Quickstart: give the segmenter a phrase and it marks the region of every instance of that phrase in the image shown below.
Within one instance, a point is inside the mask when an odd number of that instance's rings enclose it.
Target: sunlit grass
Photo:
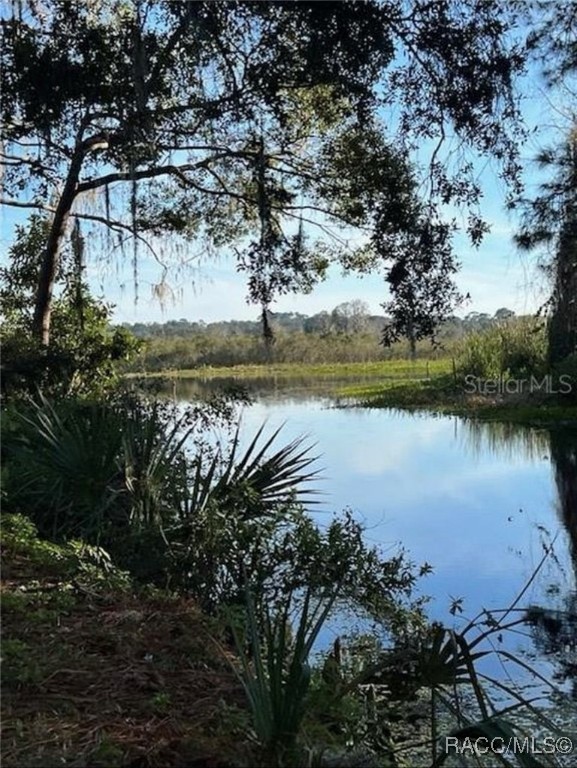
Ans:
[[[243,378],[280,377],[287,378],[308,376],[315,377],[365,377],[405,379],[421,379],[446,373],[452,369],[452,361],[446,358],[435,360],[391,360],[362,363],[321,363],[317,364],[297,363],[276,363],[219,367],[205,366],[193,369],[177,370],[167,370],[149,376],[162,376],[199,379],[218,378]]]
[[[500,400],[488,397],[468,395],[450,374],[439,374],[428,379],[412,380],[392,380],[341,387],[338,392],[339,397],[350,399],[357,405],[374,408],[395,408],[411,410],[419,409],[435,413],[479,419],[539,426],[563,423],[577,424],[577,405],[557,402],[541,402]]]
[[[467,394],[456,376],[451,357],[434,360],[415,360],[399,359],[376,362],[315,364],[289,363],[242,365],[226,367],[203,367],[149,374],[151,378],[160,377],[185,380],[207,381],[225,379],[235,379],[239,381],[274,380],[286,383],[287,387],[294,386],[297,380],[309,379],[323,384],[334,397],[348,401],[347,405],[377,408],[419,409],[435,413],[540,426],[564,422],[577,423],[577,405],[557,401],[541,402]]]

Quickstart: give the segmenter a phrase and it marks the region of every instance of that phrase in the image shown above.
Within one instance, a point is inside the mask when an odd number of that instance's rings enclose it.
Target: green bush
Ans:
[[[25,227],[16,226],[16,240],[9,249],[6,264],[0,267],[0,297],[3,319],[0,337],[2,346],[2,395],[4,400],[16,400],[39,390],[50,396],[98,396],[116,383],[116,367],[121,361],[128,362],[142,345],[126,328],[110,328],[111,306],[91,295],[83,279],[81,262],[67,243],[64,247],[57,272],[57,292],[51,306],[51,335],[49,348],[42,345],[33,333],[33,317],[34,297],[38,283],[40,258],[48,234],[49,224],[47,218],[34,213]]]
[[[52,317],[52,343],[47,349],[33,338],[29,329],[24,327],[4,327],[1,338],[2,348],[2,391],[4,399],[15,400],[40,390],[51,397],[78,396],[92,397],[100,395],[117,384],[116,365],[122,361],[128,361],[135,355],[142,344],[123,328],[110,328],[108,320],[110,308],[88,297],[84,298],[84,314],[82,323],[68,298],[64,297],[55,302]]]
[[[112,562],[108,553],[101,548],[82,541],[72,540],[61,545],[40,537],[36,526],[28,516],[4,512],[2,516],[1,538],[3,553],[9,558],[16,560],[22,557],[33,569],[37,569],[45,575],[51,574],[60,579],[73,579],[78,584],[82,583],[91,589],[101,586],[119,591],[129,590],[131,583],[127,573],[117,568]],[[70,596],[60,591],[48,594],[53,602],[66,603]],[[22,593],[22,600],[28,602],[42,598],[42,592]],[[3,610],[6,606],[4,599],[3,595]]]
[[[242,632],[231,616],[236,651],[241,663],[241,670],[237,673],[245,691],[254,724],[254,729],[262,750],[262,766],[275,766],[300,765],[303,756],[299,738],[307,711],[312,672],[309,660],[313,646],[337,598],[339,589],[338,583],[316,599],[308,587],[301,602],[300,613],[294,633],[291,624],[292,594],[288,595],[282,609],[274,614],[265,603],[259,616],[252,596],[247,588],[246,600],[247,612],[246,632]]]
[[[543,374],[546,370],[547,345],[545,328],[543,324],[532,318],[517,318],[468,336],[463,342],[457,358],[457,367],[460,373],[484,379],[494,379],[504,376],[526,376]]]
[[[261,428],[247,448],[241,451],[238,430],[226,450],[211,449],[203,440],[209,410],[177,414],[167,404],[129,399],[97,404],[67,400],[55,405],[42,396],[37,403],[11,411],[3,441],[6,470],[4,494],[6,511],[28,513],[43,535],[62,542],[74,537],[104,548],[118,565],[142,582],[173,588],[193,596],[206,611],[215,612],[225,603],[238,604],[244,602],[244,573],[248,568],[258,593],[274,604],[288,592],[309,585],[320,589],[347,574],[344,598],[392,624],[400,620],[416,576],[403,555],[387,559],[364,543],[362,528],[350,513],[335,518],[328,527],[320,529],[304,511],[302,504],[315,498],[307,489],[316,474],[311,466],[314,459],[300,440],[275,448],[278,431],[265,440]]]

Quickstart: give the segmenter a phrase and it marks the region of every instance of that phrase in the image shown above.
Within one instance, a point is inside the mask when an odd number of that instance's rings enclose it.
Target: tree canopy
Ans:
[[[546,3],[540,0],[532,4],[541,15],[528,42],[528,50],[539,62],[550,95],[559,96],[560,108],[556,109],[557,130],[562,138],[541,148],[535,159],[535,164],[546,177],[531,196],[522,195],[512,202],[512,207],[519,207],[522,212],[521,222],[515,239],[522,250],[544,250],[540,265],[547,275],[551,289],[550,297],[542,309],[546,309],[550,317],[548,325],[549,349],[549,363],[556,366],[571,355],[577,355],[577,79],[577,6],[556,2]]]
[[[457,295],[451,288],[457,259],[451,244],[456,222],[446,219],[440,207],[449,204],[468,205],[468,231],[475,243],[486,229],[477,209],[482,194],[464,147],[499,159],[502,174],[514,184],[518,173],[519,115],[512,84],[524,65],[524,51],[516,32],[518,7],[493,0],[351,0],[343,2],[176,2],[172,0],[89,0],[85,2],[13,0],[2,14],[2,97],[4,204],[45,211],[50,217],[35,296],[34,333],[46,345],[50,338],[50,313],[62,241],[72,218],[109,229],[114,247],[132,240],[135,275],[139,249],[147,249],[166,267],[158,238],[167,234],[185,239],[190,256],[204,249],[232,248],[247,279],[249,298],[262,306],[265,325],[269,304],[282,292],[310,290],[334,259],[348,269],[379,269],[387,278],[403,329],[408,281],[428,282],[441,292],[434,305],[440,316],[451,312]],[[430,332],[430,324],[422,323],[431,294],[424,288],[410,297],[416,336]],[[416,146],[431,148],[426,169],[413,165],[410,153]]]

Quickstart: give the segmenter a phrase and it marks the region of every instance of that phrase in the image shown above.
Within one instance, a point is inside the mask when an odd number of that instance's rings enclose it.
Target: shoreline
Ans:
[[[328,383],[333,379],[335,386],[331,393],[341,407],[387,408],[424,412],[490,421],[510,422],[533,427],[577,426],[577,402],[571,402],[556,393],[547,395],[541,391],[535,394],[498,392],[494,394],[472,394],[467,392],[465,382],[456,381],[451,358],[443,358],[435,360],[392,360],[362,363],[285,363],[244,365],[225,367],[208,367],[147,373],[129,373],[126,378],[160,379],[204,382],[231,379],[248,382],[265,379],[279,379],[287,383],[304,377]],[[343,385],[343,379],[357,379],[357,383]],[[351,401],[346,404],[337,401],[346,400]]]

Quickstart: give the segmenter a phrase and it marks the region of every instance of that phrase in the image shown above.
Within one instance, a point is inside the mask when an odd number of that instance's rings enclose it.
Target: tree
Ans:
[[[461,298],[451,279],[456,268],[450,243],[451,227],[443,222],[435,221],[433,216],[415,212],[414,224],[401,237],[397,247],[398,251],[387,277],[395,299],[382,305],[389,318],[383,330],[382,340],[386,347],[405,336],[409,341],[412,360],[416,358],[416,341],[425,337],[434,339],[436,331],[442,321],[449,316],[453,307],[461,302]]]
[[[304,325],[304,331],[308,334],[312,334],[317,333],[324,336],[330,332],[331,324],[331,315],[325,310],[324,310],[306,319]]]
[[[494,315],[494,320],[498,323],[505,323],[515,317],[515,312],[505,307],[502,307],[497,310]]]
[[[41,389],[48,393],[60,395],[99,395],[107,385],[114,381],[114,363],[120,360],[128,360],[138,349],[139,343],[125,328],[112,329],[109,325],[110,307],[90,295],[83,279],[81,258],[82,238],[77,221],[73,231],[70,245],[64,247],[58,277],[64,289],[53,302],[52,321],[57,339],[43,355],[31,333],[33,320],[31,299],[38,281],[39,259],[50,225],[45,217],[33,214],[27,227],[17,227],[17,237],[9,252],[9,263],[0,269],[0,302],[3,318],[1,337],[2,347],[2,392],[5,397],[15,397]]]
[[[169,233],[211,247],[235,247],[240,270],[247,274],[250,299],[261,305],[264,325],[268,323],[267,309],[275,296],[287,291],[307,291],[324,274],[329,259],[338,258],[347,269],[379,268],[397,258],[403,233],[413,230],[420,182],[409,160],[412,147],[435,141],[426,180],[432,200],[476,206],[481,196],[469,162],[453,167],[440,161],[442,145],[449,129],[470,148],[501,159],[503,174],[511,181],[517,174],[517,112],[511,83],[524,64],[521,47],[513,42],[516,10],[494,0],[377,0],[338,2],[176,2],[172,0],[91,0],[87,2],[11,0],[2,23],[4,204],[49,212],[50,218],[34,302],[33,333],[47,346],[50,340],[52,299],[62,245],[71,218],[106,227],[120,243],[131,238],[136,283],[138,248],[150,249],[163,267],[159,293],[165,288],[166,256],[152,245],[151,237]],[[326,240],[327,225],[360,230],[369,238],[365,247],[351,250],[345,238]],[[473,215],[469,228],[473,240],[479,236],[479,220]]]
[[[331,327],[338,332],[343,333],[359,333],[366,330],[368,320],[369,308],[366,302],[357,299],[341,303],[332,310],[331,317]]]
[[[512,203],[512,207],[520,207],[523,212],[522,222],[516,237],[517,244],[523,249],[532,250],[545,247],[549,249],[548,257],[542,265],[551,282],[551,295],[546,307],[550,316],[548,327],[550,365],[556,366],[571,354],[577,352],[577,113],[575,107],[577,100],[574,77],[577,70],[577,6],[555,0],[546,3],[541,0],[536,0],[532,5],[539,15],[534,25],[534,31],[529,40],[529,50],[539,63],[550,93],[562,95],[565,109],[559,110],[556,115],[564,115],[563,138],[557,145],[541,149],[536,158],[538,167],[549,174],[549,179],[541,185],[538,194],[532,198],[520,197]]]
[[[524,219],[515,240],[522,249],[531,250],[541,246],[551,246],[550,258],[543,266],[550,279],[552,291],[547,307],[550,317],[548,326],[549,348],[549,363],[555,366],[577,350],[577,124],[573,129],[566,143],[560,147],[542,151],[537,159],[541,166],[552,170],[552,179],[541,185],[540,193],[537,197],[520,201],[524,208]]]
[[[567,166],[567,184],[568,188],[563,205],[562,216],[555,258],[553,263],[554,281],[551,318],[549,325],[549,360],[552,365],[556,365],[572,354],[577,353],[577,125],[565,147]]]

